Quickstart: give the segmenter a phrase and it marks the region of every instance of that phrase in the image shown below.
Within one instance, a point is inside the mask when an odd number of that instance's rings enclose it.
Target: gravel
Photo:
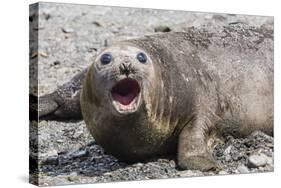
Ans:
[[[39,24],[34,25],[37,13],[31,10],[30,19],[33,32],[31,36],[39,33],[38,53],[35,40],[30,42],[30,65],[38,65],[39,95],[50,93],[60,85],[68,81],[71,77],[85,68],[92,62],[94,56],[104,47],[118,41],[155,33],[156,32],[183,31],[192,26],[196,27],[207,25],[219,27],[232,22],[242,22],[260,25],[273,22],[272,17],[234,15],[230,14],[217,14],[176,11],[171,10],[167,11],[147,9],[133,9],[127,8],[65,4],[47,3],[40,3]],[[90,183],[120,181],[199,176],[208,175],[219,175],[243,173],[273,172],[273,157],[274,151],[273,138],[261,132],[256,132],[245,138],[236,139],[232,137],[227,137],[225,143],[217,145],[213,153],[214,157],[220,166],[220,170],[208,172],[202,172],[194,170],[179,170],[176,165],[175,156],[162,156],[146,161],[133,164],[126,164],[109,155],[98,145],[88,131],[83,121],[75,122],[39,121],[41,122],[30,121],[30,160],[39,162],[39,168],[31,177],[31,181],[43,186],[52,185],[62,185],[82,183]],[[31,66],[30,72],[37,71],[36,66]],[[34,95],[37,88],[31,88]]]

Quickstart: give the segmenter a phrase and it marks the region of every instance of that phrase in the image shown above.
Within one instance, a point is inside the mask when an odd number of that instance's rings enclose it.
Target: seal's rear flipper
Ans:
[[[61,98],[57,93],[57,91],[54,92],[40,97],[31,94],[29,95],[30,103],[30,120],[56,120],[60,121],[69,120],[82,120],[82,115],[81,113],[79,97],[78,97],[74,99]]]
[[[39,97],[31,94],[29,95],[30,105],[30,120],[58,120],[62,121],[67,120],[81,120],[83,119],[80,106],[80,96],[82,85],[86,75],[87,69],[85,69],[76,75],[68,82],[59,87],[58,89],[51,93]]]

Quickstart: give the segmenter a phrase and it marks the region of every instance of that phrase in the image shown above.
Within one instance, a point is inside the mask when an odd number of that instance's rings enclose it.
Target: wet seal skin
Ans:
[[[88,128],[95,139],[106,151],[122,161],[129,162],[141,161],[158,155],[177,154],[177,164],[182,169],[196,169],[204,171],[217,169],[218,167],[212,156],[212,152],[216,143],[221,142],[228,134],[237,137],[245,137],[257,129],[273,136],[273,32],[272,28],[267,26],[255,27],[240,23],[236,23],[225,26],[220,30],[190,28],[185,32],[175,32],[152,35],[120,42],[106,48],[97,56],[85,73],[79,75],[85,79],[82,89],[80,102],[78,98],[72,99],[81,105],[82,114]],[[67,110],[65,112],[63,116],[67,118]],[[80,107],[76,112],[81,114]]]

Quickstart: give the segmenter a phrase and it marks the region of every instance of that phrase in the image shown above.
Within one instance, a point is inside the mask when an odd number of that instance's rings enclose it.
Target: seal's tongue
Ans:
[[[120,81],[112,88],[111,93],[114,100],[117,101],[123,105],[129,105],[139,93],[140,92],[140,88],[138,82],[132,79],[127,78]]]

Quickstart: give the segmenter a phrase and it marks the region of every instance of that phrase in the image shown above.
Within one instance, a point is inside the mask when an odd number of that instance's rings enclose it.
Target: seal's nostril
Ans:
[[[120,73],[122,74],[126,74],[127,76],[131,73],[132,67],[131,69],[131,64],[129,64],[121,63],[119,69],[120,69]]]

